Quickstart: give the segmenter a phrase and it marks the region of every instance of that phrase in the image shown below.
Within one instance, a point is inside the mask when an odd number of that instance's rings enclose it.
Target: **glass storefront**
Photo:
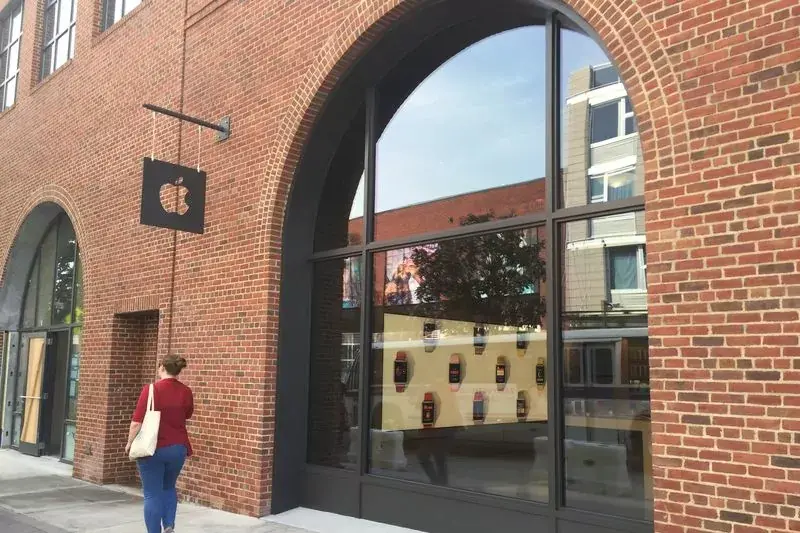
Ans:
[[[459,527],[434,520],[428,509],[463,509],[465,522],[473,504],[512,524],[527,514],[586,523],[594,512],[609,532],[620,521],[623,530],[652,527],[653,499],[642,155],[633,108],[618,72],[601,47],[577,25],[557,13],[535,22],[466,40],[438,63],[430,59],[434,46],[428,42],[367,91],[330,160],[316,215],[309,307],[308,416],[305,457],[307,505],[387,521],[411,527],[422,524],[407,512],[418,507],[428,526],[445,532]],[[361,487],[351,499],[346,487]]]
[[[69,463],[74,458],[79,366],[83,310],[83,288],[82,271],[75,233],[69,217],[62,213],[49,227],[36,251],[26,286],[20,330],[21,340],[13,389],[7,391],[12,403],[11,446],[31,455],[54,455]]]

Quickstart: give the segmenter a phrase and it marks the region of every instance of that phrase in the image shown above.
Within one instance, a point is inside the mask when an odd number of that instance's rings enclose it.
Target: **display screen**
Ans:
[[[505,364],[496,364],[496,384],[502,384],[506,383],[506,368]]]
[[[525,333],[521,331],[517,333],[517,338],[516,345],[517,349],[522,350],[528,349],[527,348],[528,343],[525,334]]]
[[[536,366],[535,373],[535,377],[537,385],[541,386],[545,385],[546,380],[545,373],[545,367],[544,363],[540,361]]]
[[[449,363],[449,384],[457,384],[461,382],[461,363]]]
[[[422,404],[422,421],[423,425],[431,425],[434,423],[435,415],[435,405],[433,400],[424,400]]]
[[[394,382],[397,384],[406,384],[408,380],[408,365],[407,361],[399,360],[394,361]]]
[[[525,418],[527,414],[526,412],[527,408],[525,398],[521,393],[517,399],[516,404],[517,418]]]
[[[484,327],[474,327],[474,347],[484,347],[486,344],[486,332]]]
[[[473,421],[480,421],[484,420],[485,416],[484,407],[484,403],[483,398],[475,398],[473,401]]]

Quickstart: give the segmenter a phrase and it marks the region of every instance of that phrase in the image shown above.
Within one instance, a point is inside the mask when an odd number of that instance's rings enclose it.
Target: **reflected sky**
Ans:
[[[497,34],[471,46],[448,61],[427,78],[403,104],[387,127],[378,143],[376,211],[381,212],[434,199],[528,181],[545,175],[545,33],[543,27],[525,27]],[[572,72],[588,65],[608,63],[605,53],[589,37],[570,31],[562,31],[562,65],[565,73]],[[355,195],[351,218],[363,216],[363,182]],[[562,76],[562,94],[566,93],[567,76]]]

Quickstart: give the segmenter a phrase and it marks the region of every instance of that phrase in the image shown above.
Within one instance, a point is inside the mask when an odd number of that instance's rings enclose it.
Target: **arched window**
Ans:
[[[306,505],[380,518],[389,507],[406,510],[385,519],[406,525],[425,525],[409,517],[418,509],[423,515],[427,499],[447,495],[448,501],[493,502],[490,506],[545,515],[552,509],[599,512],[644,521],[652,521],[652,481],[643,164],[636,120],[619,72],[587,30],[561,14],[550,12],[538,21],[517,17],[499,23],[489,14],[451,27],[417,45],[371,86],[337,142],[318,201],[311,266],[306,462],[308,469]],[[351,479],[364,486],[359,505],[344,508],[341,479]]]
[[[74,441],[77,416],[77,403],[81,334],[83,315],[83,279],[80,255],[73,226],[67,214],[61,214],[51,224],[37,248],[26,285],[20,329],[21,335],[20,351],[16,365],[16,378],[13,390],[13,405],[12,446],[32,455],[56,455],[66,462],[71,462],[74,456]]]

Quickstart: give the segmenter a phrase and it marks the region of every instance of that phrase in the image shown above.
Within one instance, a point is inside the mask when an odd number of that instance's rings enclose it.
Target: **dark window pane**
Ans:
[[[591,107],[591,142],[594,143],[611,139],[618,136],[619,110],[619,106],[618,101]]]
[[[77,420],[77,402],[80,359],[81,333],[81,328],[74,328],[72,331],[72,337],[70,349],[70,355],[67,382],[67,411],[66,420]]]
[[[477,43],[459,53],[434,71],[403,101],[405,94],[393,80],[380,89],[380,118],[389,121],[382,132],[377,146],[375,239],[382,240],[451,229],[468,222],[467,215],[477,215],[482,220],[531,214],[544,210],[545,140],[545,33],[543,27],[531,26],[500,33]]]
[[[6,70],[7,64],[8,52],[0,52],[0,84],[4,83],[6,76]]]
[[[338,149],[327,170],[327,176],[323,192],[320,198],[315,238],[315,250],[321,251],[365,243],[363,221],[364,199],[365,121],[365,112],[363,106],[353,120],[341,139]]]
[[[52,316],[54,280],[56,255],[57,237],[57,224],[50,229],[41,246],[40,253],[41,258],[37,305],[36,322],[36,327],[45,327],[50,325]]]
[[[47,9],[44,15],[44,43],[49,44],[53,40],[55,35],[56,17],[56,6],[54,5]]]
[[[616,83],[616,72],[612,67],[592,71],[599,65],[607,65],[609,61],[602,49],[589,37],[582,33],[569,29],[560,29],[560,38],[562,51],[560,82],[562,98],[561,102],[560,183],[559,207],[575,207],[605,201],[611,201],[644,194],[644,176],[638,136],[620,137],[621,133],[635,133],[635,119],[631,116],[622,118],[620,114],[623,108],[631,113],[630,103],[622,83]],[[587,193],[591,188],[587,181],[603,175],[611,176],[632,168],[632,181],[630,187],[616,191],[610,182],[605,197]],[[606,82],[615,82],[598,87],[592,85],[597,77]],[[597,145],[593,144],[610,139],[615,141]]]
[[[616,69],[611,65],[604,66],[592,69],[593,74],[592,79],[592,88],[596,88],[616,83],[620,81],[619,75]]]
[[[77,258],[75,281],[74,310],[74,318],[73,322],[78,323],[82,322],[83,316],[83,280],[82,263],[80,255],[78,251]]]
[[[353,286],[359,284],[361,279],[360,258],[323,261],[314,266],[314,292],[311,342],[312,346],[310,370],[308,463],[354,470],[358,461],[359,439],[358,396],[361,355],[360,350],[360,296],[353,293]]]
[[[595,177],[590,179],[590,193],[592,202],[600,202],[605,201],[605,180],[603,176],[599,177]]]
[[[610,276],[611,290],[637,289],[638,285],[638,253],[636,247],[620,247],[609,249]]]
[[[72,312],[72,305],[73,285],[75,266],[75,255],[76,241],[73,227],[68,218],[64,217],[58,229],[58,236],[55,271],[53,306],[53,324],[71,323],[73,319]]]
[[[36,309],[39,275],[39,259],[37,255],[31,273],[27,283],[25,297],[22,326],[24,328],[31,328],[35,326],[36,322]]]
[[[51,44],[43,50],[42,63],[42,76],[45,77],[52,73],[53,49],[54,45]]]
[[[382,281],[374,291],[374,339],[372,353],[370,471],[381,475],[528,500],[547,501],[549,460],[547,440],[546,334],[543,330],[546,288],[543,231],[536,229],[475,236],[375,254],[375,281]]]
[[[10,29],[11,17],[7,17],[0,19],[0,51],[4,50],[8,45],[10,41]]]
[[[631,103],[630,98],[626,97],[624,100],[625,104],[625,113],[631,113],[632,111],[632,107]]]
[[[634,117],[628,117],[625,121],[625,134],[628,135],[634,133],[638,131],[635,119]]]
[[[565,438],[563,443],[566,502],[568,506],[643,519],[652,520],[652,451],[650,443],[650,405],[646,291],[614,291],[621,287],[644,288],[643,270],[638,263],[645,237],[638,220],[643,221],[643,213],[637,212],[621,219],[635,222],[627,226],[628,231],[618,231],[613,240],[626,246],[614,248],[607,247],[608,238],[595,237],[587,233],[592,221],[574,221],[561,227],[562,285],[562,335],[565,379],[563,389]]]

